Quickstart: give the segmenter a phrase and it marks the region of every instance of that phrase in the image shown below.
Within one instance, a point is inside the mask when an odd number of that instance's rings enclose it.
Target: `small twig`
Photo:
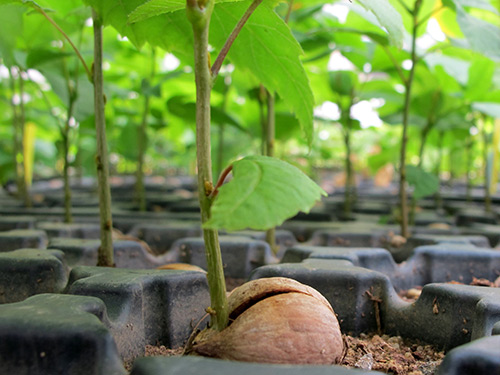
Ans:
[[[425,16],[419,21],[418,20],[417,26],[419,26],[426,22],[429,19],[440,11],[444,9],[445,7],[446,6],[442,5],[441,6],[435,9]]]
[[[382,299],[378,297],[375,297],[369,290],[365,291],[366,295],[370,298],[371,302],[372,300],[374,305],[374,310],[377,328],[377,333],[380,335],[382,333],[381,320],[381,316],[380,308],[379,304],[382,303]]]
[[[52,18],[40,7],[36,7],[35,9],[47,19],[62,35],[68,42],[71,46],[75,52],[77,56],[82,63],[86,72],[88,78],[90,82],[93,82],[93,76],[88,67],[83,57],[76,46],[71,40],[69,37]]]
[[[399,76],[402,81],[402,82],[406,87],[407,81],[407,79],[404,74],[399,64],[396,60],[394,56],[387,47],[382,45],[382,47],[390,59],[396,69],[397,72]]]
[[[224,170],[221,174],[215,186],[209,196],[210,199],[214,199],[217,196],[219,187],[224,183],[224,181],[228,175],[232,170],[233,169],[233,165],[232,164],[227,167]]]
[[[410,9],[402,0],[398,0],[398,1],[403,8],[410,14],[413,14],[413,10]]]
[[[289,4],[287,12],[284,20],[286,24],[288,24],[292,9],[294,0],[289,0]]]
[[[193,330],[188,339],[183,349],[182,355],[186,355],[192,351],[193,344],[196,337],[200,331],[198,328],[200,325],[209,315],[207,312],[198,322],[193,329]]]
[[[229,51],[229,50],[245,24],[249,18],[255,10],[260,4],[264,0],[254,0],[238,22],[237,24],[226,41],[215,61],[211,68],[211,72],[213,79],[217,76],[223,62]]]

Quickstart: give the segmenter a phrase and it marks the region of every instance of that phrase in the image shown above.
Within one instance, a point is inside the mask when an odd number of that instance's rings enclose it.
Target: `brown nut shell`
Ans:
[[[231,292],[228,299],[228,306],[230,319],[234,320],[244,311],[253,305],[264,299],[274,295],[295,292],[311,296],[329,308],[333,313],[333,310],[326,298],[313,288],[303,284],[293,279],[282,277],[272,277],[253,280],[242,285]]]
[[[331,307],[316,297],[307,293],[297,292],[290,292],[270,296],[252,305],[240,314],[232,324],[222,331],[200,336],[200,341],[195,343],[193,348],[196,353],[207,356],[225,359],[254,362],[297,364],[329,364],[338,363],[343,356],[344,346],[338,321]]]

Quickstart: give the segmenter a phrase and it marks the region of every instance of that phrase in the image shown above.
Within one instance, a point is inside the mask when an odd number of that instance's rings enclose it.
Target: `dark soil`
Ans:
[[[423,344],[417,341],[406,340],[399,337],[391,337],[387,335],[380,336],[376,334],[367,335],[363,334],[357,338],[349,336],[343,336],[347,347],[346,353],[341,365],[351,368],[358,368],[368,370],[374,370],[390,374],[401,375],[432,375],[441,362],[444,356],[444,352],[437,350],[430,345]],[[184,348],[169,349],[162,345],[156,346],[146,345],[144,356],[180,356],[184,354]],[[128,372],[132,367],[132,363],[126,363],[125,366]]]
[[[430,345],[423,344],[416,340],[410,341],[397,336],[391,337],[387,335],[380,336],[376,334],[367,335],[362,333],[358,338],[349,336],[345,336],[345,340],[348,348],[342,364],[347,367],[378,371],[390,374],[401,375],[430,375],[435,373],[444,356],[444,352],[437,350]]]

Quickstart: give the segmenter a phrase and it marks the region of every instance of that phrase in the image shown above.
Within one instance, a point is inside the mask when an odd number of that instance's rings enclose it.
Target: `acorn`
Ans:
[[[283,364],[321,364],[326,365],[338,363],[342,360],[345,350],[338,320],[329,302],[315,289],[288,278],[275,277],[253,280],[234,290],[228,298],[230,323],[227,328],[219,332],[209,328],[199,333],[193,345],[193,351],[200,355],[231,360]]]

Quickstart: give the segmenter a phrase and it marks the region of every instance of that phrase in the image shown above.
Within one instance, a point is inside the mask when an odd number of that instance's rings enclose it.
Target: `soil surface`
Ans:
[[[370,335],[363,334],[359,337],[343,336],[347,347],[346,354],[341,364],[346,367],[380,371],[385,373],[399,375],[433,375],[444,357],[444,352],[437,350],[430,345],[423,344],[416,340],[412,341],[403,339],[400,336],[392,337],[385,335],[370,334]],[[184,352],[184,348],[169,349],[162,345],[156,346],[146,345],[144,356],[148,357],[153,356],[181,356]],[[132,363],[128,363],[124,365],[129,372],[132,367]]]
[[[410,340],[404,339],[398,336],[391,337],[386,335],[369,334],[371,335],[361,334],[360,337],[345,336],[345,341],[348,348],[342,364],[347,367],[378,371],[390,374],[401,375],[433,375],[444,357],[444,352],[436,350],[433,346],[422,343],[416,340]]]

